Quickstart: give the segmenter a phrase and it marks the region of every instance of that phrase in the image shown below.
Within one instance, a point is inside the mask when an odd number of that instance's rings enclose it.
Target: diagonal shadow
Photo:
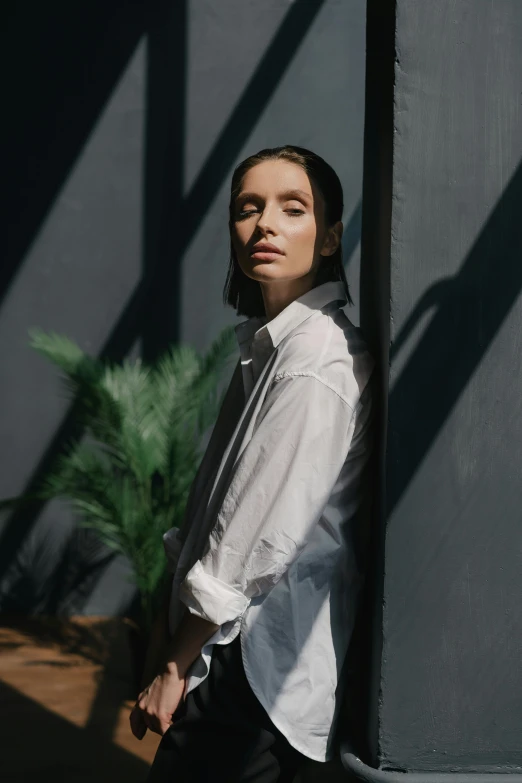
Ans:
[[[187,197],[180,205],[178,224],[181,228],[176,255],[177,263],[165,255],[172,241],[167,235],[171,228],[170,205],[162,201],[161,222],[147,225],[145,231],[147,256],[144,261],[144,273],[101,351],[101,356],[119,361],[127,354],[141,333],[146,316],[157,318],[158,307],[151,293],[166,285],[161,274],[170,263],[177,270],[169,272],[169,280],[179,279],[180,260],[192,236],[204,218],[239,150],[243,145],[323,4],[324,0],[310,3],[305,0],[296,0],[287,13],[272,42],[265,53]],[[0,579],[4,576],[14,552],[18,549],[44,507],[44,503],[35,503],[30,513],[27,509],[15,511],[6,522],[0,538]],[[33,491],[50,467],[66,441],[79,437],[82,432],[76,421],[76,408],[74,402],[36,468],[26,488],[28,492]],[[161,180],[161,161],[153,160],[154,169],[146,179],[147,184],[145,212],[146,219],[154,220],[152,207],[163,196],[179,193],[180,175],[177,161]],[[151,43],[154,50],[149,53],[150,73],[156,73],[167,57],[175,56],[165,50],[172,39],[158,31],[158,25],[170,18],[180,21],[181,17],[170,17],[163,2],[151,22]],[[150,106],[152,127],[148,125],[148,139],[154,139],[157,127],[154,123],[175,109],[158,107],[157,103]],[[151,342],[159,327],[151,325],[146,342],[148,354],[152,353]],[[148,95],[149,101],[164,101],[166,96],[155,90]],[[178,129],[183,127],[180,121],[169,116]],[[170,324],[172,338],[177,328]],[[171,158],[163,161],[163,172]],[[172,148],[167,144],[165,155]],[[183,114],[183,107],[177,111]]]
[[[213,202],[240,149],[244,146],[257,121],[321,8],[325,0],[310,3],[305,0],[296,0],[289,10],[244,91],[188,194],[182,202],[177,220],[180,229],[175,256],[179,271],[179,262],[190,240],[201,224]],[[171,263],[172,259],[162,259],[161,255],[147,260],[144,275],[134,291],[104,346],[102,354],[118,360],[128,352],[139,334],[147,299],[160,285],[155,281],[163,263]],[[164,220],[164,232],[171,223],[169,203],[162,205],[163,211],[168,210]],[[159,241],[156,247],[164,247]],[[147,199],[154,197],[148,192]]]
[[[0,273],[0,305],[22,261],[92,129],[144,30],[144,4],[138,0],[119,0],[109,3],[97,0],[71,4],[32,4],[29,11],[23,4],[11,3],[1,12],[9,34],[3,37],[3,53],[8,64],[9,78],[4,81],[2,96],[3,111],[2,147],[10,152],[3,160],[2,181],[4,196],[2,209],[4,250]]]
[[[434,307],[438,307],[446,296],[452,296],[453,286],[453,278],[450,277],[440,280],[429,287],[416,304],[413,310],[408,316],[399,333],[390,346],[389,356],[391,363],[396,358],[409,337],[413,332],[417,324],[424,314]]]
[[[385,510],[382,525],[386,524],[472,376],[522,291],[522,225],[518,218],[519,206],[522,201],[522,166],[521,162],[497,203],[458,272],[452,277],[437,281],[420,299],[390,348],[390,358],[395,358],[420,319],[427,310],[437,306],[436,311],[415,349],[397,378],[388,398],[388,436],[387,440]],[[366,622],[361,647],[374,668],[380,672],[381,624],[379,617],[383,601],[384,545],[384,529],[380,529],[373,547],[378,553],[376,560],[382,568],[373,568],[372,584],[366,597],[367,617],[373,618],[371,629]],[[372,764],[376,764],[376,751],[367,749],[368,738],[352,723],[341,748],[341,753],[351,753],[351,748],[356,746],[358,755]],[[367,705],[375,700],[376,695],[369,696],[366,684],[363,695]],[[364,679],[372,680],[366,664]],[[393,429],[394,422],[398,422],[401,432]],[[368,728],[368,715],[363,721]]]
[[[397,379],[389,396],[390,427],[388,441],[387,517],[391,515],[469,380],[472,376],[522,290],[522,224],[518,216],[522,199],[522,162],[517,169],[457,274],[438,288],[439,306],[411,357]],[[393,430],[393,422],[400,422],[400,435]],[[402,332],[396,340],[399,345],[403,343]],[[411,321],[405,325],[411,331]]]
[[[395,21],[392,3],[386,12],[383,5],[369,0],[367,7],[367,76],[365,145],[363,204],[363,257],[361,275],[365,277],[363,314],[373,320],[367,331],[382,348],[383,367],[382,430],[384,435],[389,412],[387,452],[382,448],[382,461],[376,468],[376,476],[387,474],[387,492],[382,492],[384,508],[380,508],[381,486],[376,486],[377,506],[373,520],[372,562],[365,599],[357,663],[358,679],[365,681],[355,703],[357,711],[349,721],[345,715],[341,733],[341,759],[355,747],[358,756],[371,765],[378,764],[379,719],[385,526],[473,374],[477,369],[522,289],[522,227],[517,214],[522,200],[522,166],[517,169],[454,277],[438,281],[422,296],[390,347],[390,358],[395,359],[420,319],[430,309],[437,307],[429,324],[388,394],[386,389],[389,316],[389,273],[392,191],[394,39]],[[353,765],[346,763],[347,773],[354,774]],[[393,429],[396,421],[401,431]]]
[[[97,729],[83,729],[45,708],[0,680],[0,694],[4,711],[10,718],[3,721],[0,748],[2,760],[2,780],[13,783],[52,782],[64,780],[89,783],[95,779],[99,783],[111,783],[115,778],[137,783],[144,780],[150,766],[147,762],[112,743],[108,734]],[[56,673],[57,680],[61,674]]]
[[[365,682],[356,701],[363,710],[354,719],[350,713],[342,729],[340,752],[347,771],[353,775],[353,751],[370,766],[378,765],[376,742],[379,733],[377,712],[382,652],[382,622],[385,527],[455,405],[522,291],[522,225],[518,216],[522,195],[522,165],[521,161],[457,273],[433,284],[420,299],[390,347],[390,358],[395,358],[425,312],[436,306],[436,311],[412,354],[397,378],[388,397],[388,433],[387,438],[385,507],[382,519],[375,519],[377,531],[372,546],[374,558],[364,606],[366,617],[362,619],[360,647],[357,652],[358,670]],[[396,421],[401,430],[393,429]]]
[[[175,3],[165,2],[158,5],[150,17],[147,42],[145,164],[144,179],[142,279],[150,282],[146,298],[142,298],[142,312],[136,315],[135,334],[141,336],[141,356],[146,361],[152,361],[178,339],[181,286],[181,265],[186,239],[180,244],[180,237],[186,237],[182,218],[183,196],[183,169],[185,153],[185,116],[187,75],[187,45],[188,13],[187,0],[179,0]],[[127,350],[120,345],[116,349],[106,347],[105,352],[122,356]]]
[[[164,293],[179,280],[180,261],[188,242],[207,212],[237,154],[237,150],[244,144],[260,113],[322,5],[322,1],[312,4],[298,0],[289,11],[185,201],[181,200],[182,187],[181,164],[182,160],[183,124],[178,113],[164,101],[165,92],[158,87],[160,77],[163,81],[169,69],[166,65],[173,57],[171,20],[176,19],[179,29],[184,27],[182,10],[172,17],[164,7],[151,23],[149,53],[147,151],[144,275],[101,354],[116,359],[123,357],[140,334],[144,334],[144,347],[149,356],[158,350],[159,336],[169,334],[169,341],[176,338],[175,322],[158,319],[165,305],[159,307],[154,291]],[[41,506],[30,515],[16,513],[6,528],[0,549],[0,572],[8,563],[13,551],[21,542],[41,510]],[[358,205],[345,230],[344,248],[348,260],[359,239],[360,223],[360,205]],[[60,428],[44,458],[50,461],[74,429],[74,414],[73,409]],[[178,140],[180,149],[173,150],[172,136],[160,155],[161,144],[156,144],[166,129]],[[172,248],[172,237],[176,232],[172,230],[171,211],[175,214],[177,207],[178,248]],[[178,67],[184,68],[184,50],[182,40],[176,52]],[[31,482],[33,487],[48,467],[42,462]],[[143,332],[143,323],[147,319],[147,331]],[[104,688],[102,683],[100,689],[101,696]],[[6,562],[2,563],[2,551]]]
[[[184,116],[186,73],[186,44],[187,10],[184,2],[177,5],[175,10],[165,7],[156,15],[150,28],[148,44],[146,181],[144,262],[142,279],[104,348],[103,354],[117,358],[127,353],[138,334],[142,334],[142,356],[150,362],[172,342],[178,340],[181,285],[181,264],[186,247],[207,213],[240,149],[247,139],[323,3],[306,4],[300,0],[288,11],[187,196],[183,199]],[[91,710],[91,721],[101,711],[105,711],[106,672]],[[356,209],[349,223],[348,242],[349,258],[358,240],[357,224],[360,219]],[[169,93],[176,95],[176,101],[165,101]],[[176,90],[172,89],[171,74],[175,74]]]
[[[46,536],[42,542],[36,563],[30,555],[27,559],[22,556],[13,558],[10,568],[9,577],[1,587],[0,596],[0,610],[2,614],[11,614],[30,610],[37,613],[54,617],[82,610],[99,580],[116,555],[104,544],[93,530],[75,526],[59,552],[53,539]],[[42,572],[41,564],[49,562],[54,566],[51,573]]]

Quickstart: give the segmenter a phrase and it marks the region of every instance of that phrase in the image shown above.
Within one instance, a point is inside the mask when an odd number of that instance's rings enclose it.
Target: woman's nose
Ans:
[[[275,224],[272,214],[265,210],[261,215],[257,224],[260,229],[264,232],[273,232]]]

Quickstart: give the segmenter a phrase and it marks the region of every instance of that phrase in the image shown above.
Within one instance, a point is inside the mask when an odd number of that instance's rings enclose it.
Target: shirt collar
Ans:
[[[328,281],[310,290],[287,305],[278,315],[267,323],[266,316],[261,317],[255,316],[235,326],[236,337],[240,346],[247,341],[260,338],[268,334],[275,348],[288,334],[316,311],[334,301],[347,301],[344,283],[340,281]]]

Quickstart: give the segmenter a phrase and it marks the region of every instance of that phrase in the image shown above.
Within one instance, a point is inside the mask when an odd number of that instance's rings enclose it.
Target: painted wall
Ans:
[[[183,340],[203,350],[222,326],[237,322],[234,312],[222,306],[222,293],[228,262],[228,194],[231,171],[240,160],[261,148],[289,143],[305,146],[324,156],[338,172],[345,190],[345,259],[356,306],[347,312],[357,324],[364,89],[365,4],[357,0],[271,0],[262,3],[244,0],[139,3],[90,0],[67,8],[50,5],[34,8],[30,26],[21,7],[10,10],[5,52],[15,74],[3,96],[6,141],[10,154],[3,184],[8,197],[3,216],[7,249],[0,276],[0,411],[0,498],[18,493],[43,471],[72,428],[56,371],[28,347],[27,328],[37,326],[71,335],[86,350],[119,358],[141,354],[151,358],[171,340]],[[126,611],[135,594],[125,559],[111,557],[92,534],[80,530],[64,505],[52,502],[32,514],[4,515],[0,535],[0,611],[117,614]]]
[[[387,460],[387,519],[378,750],[380,767],[405,770],[506,771],[522,765],[522,668],[520,650],[522,635],[522,487],[520,461],[522,434],[522,221],[522,5],[516,0],[440,0],[436,3],[397,0],[396,27],[393,174],[391,245],[390,377]]]

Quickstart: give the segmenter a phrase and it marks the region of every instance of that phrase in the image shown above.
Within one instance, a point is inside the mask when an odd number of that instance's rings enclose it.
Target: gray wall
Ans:
[[[5,185],[9,196],[3,233],[10,238],[1,276],[0,347],[2,381],[0,385],[0,497],[16,495],[40,475],[74,426],[55,370],[28,348],[27,328],[37,326],[68,334],[88,351],[120,358],[126,355],[152,357],[171,340],[179,339],[203,350],[222,326],[238,322],[232,310],[223,308],[222,292],[228,261],[228,194],[231,171],[240,160],[261,148],[288,143],[306,146],[324,156],[338,172],[345,190],[345,259],[356,306],[347,313],[358,323],[358,276],[364,87],[365,4],[358,0],[316,2],[273,0],[269,2],[193,0],[187,3],[89,2],[67,10],[57,4],[36,11],[29,29],[21,9],[10,14],[8,54],[17,62],[16,76],[5,95],[7,141],[11,153]],[[62,503],[51,503],[32,514],[5,515],[0,537],[0,611],[118,614],[126,610],[135,593],[124,558],[111,559],[92,534],[81,531]]]
[[[439,0],[435,3],[397,0],[391,253],[391,356],[387,464],[387,514],[382,661],[380,678],[379,763],[382,768],[414,770],[508,770],[522,765],[522,670],[520,647],[522,632],[522,487],[520,461],[522,434],[522,299],[522,167],[522,4],[516,0]]]

